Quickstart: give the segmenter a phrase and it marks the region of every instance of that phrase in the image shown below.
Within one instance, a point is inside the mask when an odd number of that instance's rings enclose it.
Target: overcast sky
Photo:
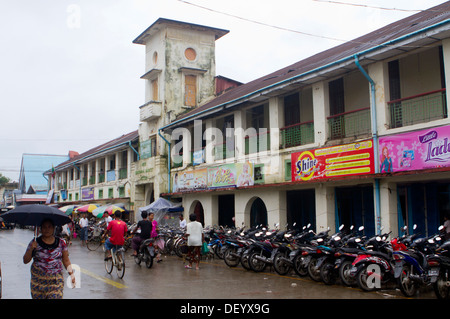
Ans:
[[[21,159],[23,153],[66,155],[71,149],[81,153],[105,142],[137,129],[139,124],[139,106],[144,104],[144,83],[140,76],[146,72],[144,68],[144,46],[131,43],[137,36],[160,17],[225,29],[231,31],[216,42],[216,73],[242,82],[247,82],[303,59],[311,55],[342,43],[331,39],[350,40],[417,12],[410,11],[389,10],[311,0],[185,0],[17,0],[11,1],[1,0],[0,5],[0,120],[0,173],[14,180],[18,180]],[[340,0],[343,2],[394,9],[421,10],[446,2],[441,0]],[[293,32],[251,22],[244,19],[257,21],[261,23],[297,31]],[[197,6],[208,7],[214,11],[206,10]]]

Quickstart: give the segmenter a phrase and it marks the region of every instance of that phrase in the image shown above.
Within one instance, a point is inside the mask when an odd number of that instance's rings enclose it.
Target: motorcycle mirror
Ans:
[[[306,226],[303,226],[302,230],[305,230],[306,228]]]
[[[350,230],[353,230],[354,226],[355,225],[351,225]]]
[[[414,224],[413,226],[413,230],[417,229],[417,224]]]
[[[441,231],[445,228],[444,227],[442,224],[441,226],[439,226],[438,230]]]
[[[359,232],[360,231],[364,230],[364,226],[360,226],[359,228]]]
[[[344,224],[342,224],[339,228],[339,230],[342,230],[344,228]]]

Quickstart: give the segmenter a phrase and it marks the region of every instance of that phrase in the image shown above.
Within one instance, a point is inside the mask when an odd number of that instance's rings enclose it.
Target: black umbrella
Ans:
[[[71,218],[65,214],[65,213],[58,209],[50,206],[34,204],[28,205],[23,205],[11,210],[8,212],[2,215],[2,217],[6,222],[17,223],[26,226],[40,226],[43,220],[48,219],[52,220],[55,226],[60,226],[71,222]]]

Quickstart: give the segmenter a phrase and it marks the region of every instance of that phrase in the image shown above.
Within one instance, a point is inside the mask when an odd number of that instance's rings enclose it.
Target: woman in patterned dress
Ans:
[[[31,241],[28,246],[23,258],[23,262],[27,264],[33,259],[31,270],[31,280],[30,285],[31,295],[33,299],[63,299],[64,281],[62,270],[63,265],[68,270],[72,280],[73,287],[75,287],[75,277],[71,268],[67,246],[63,239],[54,236],[55,226],[51,220],[44,220],[41,225],[41,236]]]

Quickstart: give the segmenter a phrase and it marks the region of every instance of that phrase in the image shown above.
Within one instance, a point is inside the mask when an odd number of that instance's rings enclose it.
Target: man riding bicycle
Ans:
[[[110,252],[110,250],[116,246],[124,246],[125,238],[127,234],[127,226],[125,222],[121,220],[122,212],[116,211],[114,216],[114,220],[110,222],[103,235],[104,238],[110,231],[110,236],[105,242],[104,246],[106,251]],[[106,260],[112,257],[110,254],[104,259]]]

